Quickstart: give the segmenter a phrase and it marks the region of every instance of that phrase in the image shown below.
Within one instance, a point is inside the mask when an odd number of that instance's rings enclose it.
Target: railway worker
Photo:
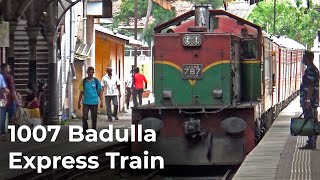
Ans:
[[[83,113],[82,121],[84,134],[86,134],[86,130],[88,129],[88,122],[87,124],[89,109],[91,113],[92,125],[92,129],[96,129],[97,119],[97,114],[99,99],[100,97],[100,105],[101,109],[103,106],[102,95],[101,90],[102,90],[100,82],[97,78],[93,77],[94,72],[94,68],[93,67],[89,67],[88,66],[87,71],[88,76],[81,81],[80,86],[80,92],[78,102],[78,108],[81,109],[81,101],[83,105],[82,111]]]
[[[243,60],[244,59],[254,59],[256,58],[256,54],[255,53],[257,52],[256,48],[254,44],[251,44],[254,42],[251,40],[245,40],[241,41],[241,57],[239,57]],[[246,38],[253,37],[248,34],[248,31],[245,27],[241,29],[241,36],[242,38]]]
[[[245,28],[241,28],[241,37],[248,37],[248,32],[247,28],[243,27]]]
[[[108,121],[112,121],[112,116],[116,119],[114,120],[118,120],[117,112],[118,110],[118,102],[117,98],[120,97],[121,97],[120,88],[120,83],[121,83],[117,75],[112,73],[112,69],[111,67],[107,67],[107,74],[104,76],[103,77],[101,81],[102,88],[105,95],[106,107],[108,119]],[[111,101],[112,101],[114,109],[113,113],[111,113]]]
[[[143,88],[147,89],[147,81],[144,75],[139,72],[139,68],[137,66],[134,70],[135,72],[133,82],[133,99],[134,107],[138,106],[137,95],[139,99],[139,105],[142,105],[142,94],[144,90]],[[144,82],[144,86],[143,84]]]
[[[313,63],[314,56],[313,52],[307,51],[306,50],[302,60],[302,63],[307,66],[307,67],[302,78],[302,81],[300,87],[300,106],[302,107],[304,116],[306,118],[312,118],[318,121],[318,114],[317,109],[319,106],[319,72],[317,68]],[[317,136],[309,136],[306,145],[302,147],[299,148],[301,149],[316,149],[316,144]]]

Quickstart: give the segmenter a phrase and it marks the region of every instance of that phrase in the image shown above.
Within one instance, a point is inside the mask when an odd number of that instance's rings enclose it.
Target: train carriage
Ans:
[[[295,80],[292,76],[300,74],[291,72],[296,68],[290,68],[292,64],[292,54],[298,50],[290,50],[280,44],[279,38],[271,37],[262,31],[260,27],[223,10],[210,10],[205,6],[196,6],[194,10],[188,12],[156,27],[154,35],[153,59],[154,67],[154,83],[155,103],[132,108],[132,124],[142,124],[144,129],[151,128],[157,132],[157,143],[136,142],[132,143],[132,152],[142,154],[143,150],[148,150],[151,155],[161,155],[165,160],[166,165],[233,165],[240,164],[248,153],[254,148],[271,124],[277,114],[288,102],[287,98],[297,95],[297,86],[293,86]],[[277,40],[278,44],[273,41]]]

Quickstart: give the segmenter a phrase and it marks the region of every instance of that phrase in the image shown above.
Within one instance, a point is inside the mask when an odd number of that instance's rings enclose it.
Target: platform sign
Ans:
[[[184,64],[183,67],[183,79],[201,79],[202,77],[202,64]]]
[[[0,24],[0,47],[9,47],[9,23],[7,22],[2,21]]]

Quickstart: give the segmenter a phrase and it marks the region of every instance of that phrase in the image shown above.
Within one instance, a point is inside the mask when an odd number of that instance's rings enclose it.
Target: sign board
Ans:
[[[9,26],[9,22],[4,22],[3,20],[1,24],[0,22],[0,47],[9,47],[9,30],[10,32]]]
[[[112,16],[112,1],[110,0],[101,0],[99,1],[88,1],[87,6],[87,15],[89,16],[93,16],[97,18],[111,18]]]
[[[202,77],[202,64],[184,64],[183,67],[183,79],[201,79]]]

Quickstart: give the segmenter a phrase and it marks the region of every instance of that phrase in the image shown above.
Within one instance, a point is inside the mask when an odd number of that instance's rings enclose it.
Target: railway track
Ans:
[[[162,172],[160,171],[157,175],[149,179],[151,180],[155,179],[155,180],[159,179],[168,180],[231,180],[234,174],[238,168],[238,166],[212,166],[194,167],[192,166],[187,168],[181,167],[183,168],[177,167],[177,169],[173,172],[166,172],[172,170],[165,170]],[[196,170],[192,171],[193,168],[196,168]]]
[[[187,176],[175,176],[177,177],[172,176],[170,177],[166,176],[162,176],[158,174],[158,171],[155,171],[152,175],[152,173],[148,176],[143,179],[144,180],[156,180],[160,179],[165,180],[231,180],[233,176],[233,171],[234,170],[230,169],[226,171],[224,175],[208,176],[191,176],[193,177]]]
[[[14,179],[24,179],[43,180],[47,179],[64,180],[81,180],[104,179],[115,179],[138,180],[230,180],[237,167],[231,166],[227,166],[223,167],[219,166],[201,166],[203,167],[195,166],[168,166],[161,170],[130,170],[110,169],[110,160],[106,155],[105,157],[105,152],[119,152],[124,155],[130,155],[130,145],[127,143],[119,143],[114,145],[104,148],[82,154],[80,155],[86,156],[90,156],[94,155],[99,157],[99,168],[93,170],[89,169],[75,169],[67,170],[60,166],[57,170],[45,170],[42,174],[38,174],[35,172],[31,172],[17,177]],[[119,167],[120,162],[116,158],[116,167]]]
[[[89,177],[95,174],[99,174],[99,173],[104,171],[107,172],[114,173],[117,171],[115,170],[110,170],[110,160],[109,158],[105,156],[105,152],[119,152],[122,154],[129,154],[130,150],[130,146],[129,143],[119,143],[110,146],[93,151],[82,154],[80,155],[83,156],[87,156],[85,157],[94,156],[98,156],[99,158],[98,163],[99,161],[99,168],[93,170],[91,169],[71,169],[69,170],[62,167],[61,164],[58,167],[58,169],[52,170],[47,170],[40,174],[39,174],[35,171],[23,174],[14,178],[15,179],[22,179],[43,180],[51,179],[60,180],[65,180],[80,179],[83,177]],[[116,166],[117,164],[119,162],[116,162]]]
[[[107,172],[111,170],[105,170],[107,171],[102,171],[98,174],[95,174],[95,176],[83,176],[80,178],[76,178],[76,180],[81,180],[94,179],[99,178],[106,179],[110,178],[115,179],[119,178],[129,180],[231,180],[234,174],[235,170],[233,169],[229,169],[224,172],[224,174],[218,173],[220,174],[213,174],[204,176],[200,176],[200,175],[196,176],[181,174],[182,171],[177,172],[173,175],[166,175],[161,171],[157,170],[151,171],[147,173],[146,172],[138,174],[133,174],[119,175],[119,171],[115,172],[113,176],[110,176],[110,172]],[[75,178],[70,178],[73,179]]]

